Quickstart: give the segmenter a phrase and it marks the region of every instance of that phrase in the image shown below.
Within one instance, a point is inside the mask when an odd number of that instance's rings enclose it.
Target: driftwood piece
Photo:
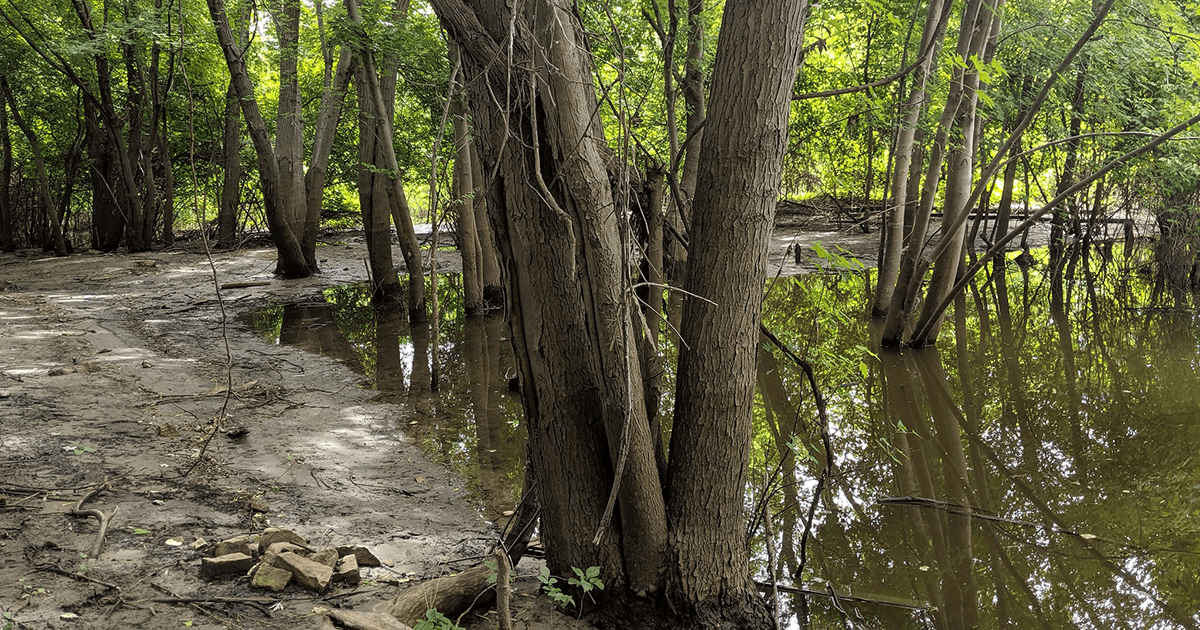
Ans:
[[[425,617],[427,609],[434,608],[452,620],[473,607],[490,605],[495,599],[495,588],[487,581],[494,571],[489,567],[481,564],[458,574],[426,581],[402,591],[393,599],[382,606],[379,610],[391,615],[403,623],[412,626]]]
[[[225,290],[243,288],[250,288],[255,287],[270,286],[272,283],[268,281],[245,281],[241,282],[230,282],[222,284],[219,288],[219,290]]]

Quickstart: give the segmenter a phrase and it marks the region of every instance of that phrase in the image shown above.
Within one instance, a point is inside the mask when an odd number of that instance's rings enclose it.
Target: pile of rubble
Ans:
[[[268,528],[259,536],[256,545],[248,534],[222,541],[212,547],[212,557],[201,558],[200,577],[212,578],[224,575],[249,575],[251,587],[280,592],[290,583],[295,583],[303,588],[318,593],[324,593],[331,583],[358,584],[362,579],[360,566],[380,566],[380,560],[366,548],[359,546],[344,546],[318,550],[309,546],[305,538],[290,530],[279,528]]]

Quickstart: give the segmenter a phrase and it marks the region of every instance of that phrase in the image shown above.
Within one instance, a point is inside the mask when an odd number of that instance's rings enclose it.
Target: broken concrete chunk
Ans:
[[[292,552],[298,555],[305,555],[309,552],[306,547],[287,542],[275,542],[262,553],[262,563],[274,565],[275,561],[279,554],[286,552]]]
[[[276,528],[266,528],[260,538],[260,549],[269,549],[271,545],[277,542],[288,542],[302,546],[307,545],[307,540],[298,534],[288,529]]]
[[[325,549],[317,553],[309,555],[308,559],[325,565],[331,568],[335,567],[338,561],[339,557],[337,550],[333,549]]]
[[[214,558],[234,553],[241,553],[249,556],[253,555],[250,548],[250,544],[249,536],[239,536],[219,542],[214,546],[213,553]]]
[[[261,564],[251,580],[251,587],[256,588],[263,588],[275,592],[281,592],[291,580],[294,575],[288,570],[265,564]]]
[[[339,546],[337,549],[339,556],[354,555],[359,566],[381,566],[381,562],[370,550],[365,547],[359,546]]]
[[[234,553],[215,558],[202,558],[200,573],[201,577],[210,579],[221,575],[238,574],[243,574],[250,569],[253,564],[253,558],[246,554]]]
[[[354,555],[346,555],[339,560],[335,568],[332,578],[334,582],[342,582],[354,585],[360,584],[361,579],[361,575],[358,564]]]
[[[307,589],[319,593],[323,593],[327,587],[332,577],[333,569],[329,567],[300,556],[292,552],[283,552],[275,560],[275,566],[290,571],[297,584]]]

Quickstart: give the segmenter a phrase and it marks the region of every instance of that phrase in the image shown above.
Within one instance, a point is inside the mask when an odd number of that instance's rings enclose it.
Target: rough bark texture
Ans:
[[[743,502],[752,425],[755,365],[767,249],[781,177],[782,158],[788,142],[787,119],[802,41],[801,16],[784,0],[726,3],[718,45],[705,135],[700,156],[699,186],[695,198],[687,292],[706,299],[685,298],[676,406],[669,461],[668,516],[670,527],[670,595],[704,627],[768,627],[772,623],[750,580]]]

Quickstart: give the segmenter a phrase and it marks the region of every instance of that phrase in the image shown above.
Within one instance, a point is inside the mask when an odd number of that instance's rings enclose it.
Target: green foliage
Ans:
[[[462,630],[462,628],[456,625],[447,617],[432,607],[426,611],[425,617],[417,622],[412,630]]]
[[[575,598],[564,593],[557,585],[559,580],[552,576],[548,568],[543,566],[538,577],[539,582],[543,585],[543,589],[555,604],[560,607],[565,608],[575,605]]]

